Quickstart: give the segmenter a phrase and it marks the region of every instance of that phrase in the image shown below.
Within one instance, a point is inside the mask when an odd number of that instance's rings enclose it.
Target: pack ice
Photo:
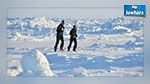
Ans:
[[[32,50],[26,53],[23,57],[21,61],[22,66],[23,70],[23,72],[18,76],[54,76],[53,72],[51,71],[50,66],[47,59],[43,54],[43,53],[36,49],[32,49]]]

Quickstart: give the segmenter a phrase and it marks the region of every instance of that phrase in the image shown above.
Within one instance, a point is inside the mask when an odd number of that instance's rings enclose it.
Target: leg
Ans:
[[[63,50],[64,42],[64,40],[63,35],[60,40],[61,40],[60,50]]]
[[[57,35],[56,40],[56,42],[54,48],[55,53],[57,51],[57,47],[59,43],[59,37]]]
[[[72,40],[73,42],[72,38],[70,38],[70,42],[68,47],[68,51],[70,51],[70,48],[72,44]]]
[[[74,51],[76,51],[77,45],[77,39],[75,37],[74,42],[73,52]]]

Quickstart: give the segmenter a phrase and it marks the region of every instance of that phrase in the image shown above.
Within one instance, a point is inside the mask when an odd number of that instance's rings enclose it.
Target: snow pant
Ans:
[[[61,41],[60,50],[63,50],[64,42],[64,40],[63,35],[57,35],[56,38],[56,42],[54,48],[55,53],[57,51],[57,47],[59,43],[60,39]]]
[[[73,51],[76,51],[77,45],[77,39],[75,38],[70,38],[70,42],[68,47],[68,51],[70,51],[70,48],[72,44],[73,41],[74,43]]]

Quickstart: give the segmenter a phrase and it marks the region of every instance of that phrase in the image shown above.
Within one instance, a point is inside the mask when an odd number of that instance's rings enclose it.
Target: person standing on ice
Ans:
[[[77,29],[76,25],[73,25],[73,27],[69,33],[70,35],[70,42],[68,47],[68,51],[70,51],[70,48],[72,44],[73,41],[74,43],[73,51],[76,51],[77,45],[77,35],[78,37],[77,33]]]
[[[64,25],[65,23],[63,19],[62,21],[57,27],[57,28],[56,32],[57,30],[56,41],[54,48],[55,53],[57,51],[57,47],[59,43],[60,39],[61,41],[60,50],[63,51],[64,41],[63,33],[64,31],[64,27],[65,29]]]

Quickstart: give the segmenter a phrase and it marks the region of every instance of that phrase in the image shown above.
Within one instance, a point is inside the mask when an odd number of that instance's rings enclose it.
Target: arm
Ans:
[[[63,27],[60,23],[57,27],[57,30],[55,31],[59,32],[63,32],[64,30],[64,25]]]
[[[72,35],[72,31],[73,31],[71,28],[71,32],[70,30],[69,35]]]

